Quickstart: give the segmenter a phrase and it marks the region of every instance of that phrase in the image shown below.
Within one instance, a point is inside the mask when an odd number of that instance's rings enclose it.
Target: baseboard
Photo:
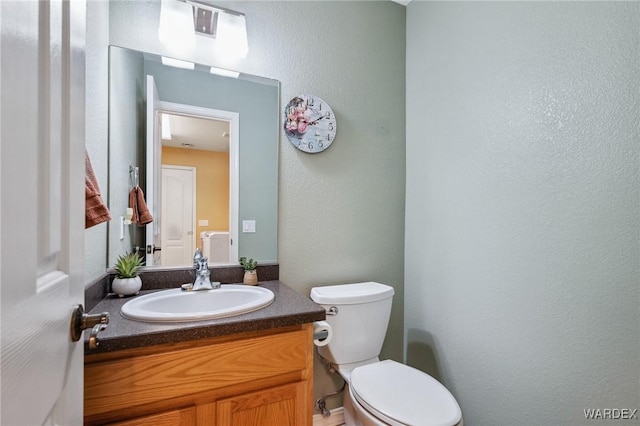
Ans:
[[[315,414],[313,417],[313,426],[339,426],[344,424],[344,411],[343,407],[339,407],[329,411],[332,414],[328,417],[324,417],[320,414]]]

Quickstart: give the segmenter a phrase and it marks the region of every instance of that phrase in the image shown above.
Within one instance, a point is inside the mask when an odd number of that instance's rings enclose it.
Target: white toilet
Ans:
[[[396,426],[462,426],[462,411],[452,394],[440,383],[430,376],[418,370],[391,360],[380,361],[378,357],[386,334],[394,292],[393,287],[373,282],[317,287],[311,289],[311,299],[324,307],[327,312],[327,320],[334,334],[327,345],[318,347],[318,352],[322,357],[331,362],[347,383],[344,398],[345,422],[347,426],[391,425]]]

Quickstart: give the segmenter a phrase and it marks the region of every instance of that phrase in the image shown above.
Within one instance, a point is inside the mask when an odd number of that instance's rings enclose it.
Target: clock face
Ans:
[[[327,103],[317,96],[309,95],[301,95],[294,98],[286,105],[284,113],[284,130],[290,142],[297,148],[308,153],[318,153],[328,148],[334,140],[336,133],[336,119],[334,113]]]

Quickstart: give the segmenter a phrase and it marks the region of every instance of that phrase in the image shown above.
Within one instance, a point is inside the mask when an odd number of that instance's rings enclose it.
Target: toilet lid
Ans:
[[[430,376],[418,370],[391,360],[385,360],[353,369],[350,380],[350,386],[353,394],[357,401],[380,419],[392,424],[443,426],[452,426],[458,424],[461,419],[461,410],[451,393],[440,383]]]

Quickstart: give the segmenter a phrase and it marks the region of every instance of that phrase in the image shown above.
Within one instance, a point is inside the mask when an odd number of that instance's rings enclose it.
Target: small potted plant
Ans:
[[[258,262],[253,259],[248,259],[248,261],[246,257],[240,257],[240,263],[243,267],[245,269],[243,283],[249,285],[257,285],[258,281],[256,267],[257,269]]]
[[[138,275],[139,271],[143,264],[143,261],[141,257],[135,253],[127,253],[127,254],[119,256],[115,263],[114,268],[117,274],[112,283],[112,292],[118,294],[119,297],[138,294],[142,284],[141,278]]]

